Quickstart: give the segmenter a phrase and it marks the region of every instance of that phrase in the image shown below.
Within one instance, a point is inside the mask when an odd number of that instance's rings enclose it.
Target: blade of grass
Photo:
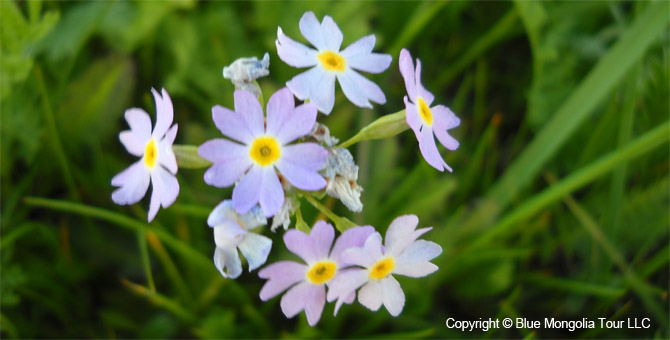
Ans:
[[[403,47],[407,47],[411,42],[437,13],[448,1],[426,1],[417,7],[411,18],[405,22],[407,23],[398,37],[395,41],[395,44],[389,49],[389,53],[395,58]]]
[[[121,283],[125,286],[132,292],[139,296],[143,297],[158,307],[166,309],[185,322],[191,324],[196,320],[195,316],[181,305],[167,297],[152,291],[143,286],[136,284],[125,279],[121,279]]]
[[[138,243],[139,245],[142,262],[146,277],[148,286],[151,291],[154,292],[156,291],[151,268],[150,260],[147,247],[147,241],[145,236],[145,232],[142,230],[138,230],[137,233]]]
[[[104,220],[125,228],[131,230],[138,231],[146,231],[149,227],[149,225],[121,214],[100,208],[68,201],[59,200],[35,197],[26,197],[23,202],[28,205],[72,213]],[[152,230],[156,235],[160,239],[177,252],[192,262],[204,267],[210,267],[212,261],[199,252],[163,230]]]
[[[193,302],[193,298],[184,280],[180,274],[179,271],[171,258],[156,235],[153,231],[146,231],[146,239],[165,269],[170,280],[175,286],[183,302],[188,304]]]
[[[582,294],[590,296],[594,296],[608,298],[618,298],[622,296],[626,293],[626,289],[621,289],[585,282],[546,275],[535,273],[529,273],[520,277],[521,281],[526,281],[538,286],[543,286],[549,289],[556,290],[560,290],[575,294]]]
[[[663,1],[649,3],[647,7],[637,18],[610,50],[593,68],[566,101],[556,112],[550,120],[518,157],[513,162],[489,192],[487,197],[495,200],[503,210],[514,199],[525,186],[537,176],[542,167],[556,152],[582,123],[594,112],[596,107],[611,91],[636,61],[640,60],[647,48],[652,44],[667,25],[667,18],[670,2]]]

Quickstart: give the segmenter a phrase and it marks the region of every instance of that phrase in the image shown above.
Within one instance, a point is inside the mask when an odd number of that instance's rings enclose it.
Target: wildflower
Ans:
[[[405,215],[395,219],[388,228],[384,247],[381,242],[381,235],[377,232],[369,236],[362,247],[348,249],[342,253],[342,259],[345,264],[360,266],[359,268],[351,268],[343,271],[329,286],[328,301],[333,301],[344,296],[350,296],[357,288],[362,287],[358,292],[358,301],[368,308],[374,311],[378,310],[383,304],[392,316],[396,316],[400,314],[404,306],[405,296],[398,282],[391,274],[395,274],[413,277],[423,277],[437,270],[437,266],[428,261],[436,257],[443,251],[437,243],[416,239],[433,228],[416,229],[418,218],[413,215]]]
[[[256,79],[267,76],[269,73],[269,55],[266,51],[262,60],[258,60],[256,57],[242,58],[237,59],[229,66],[223,68],[223,78],[230,79],[237,89],[246,90],[253,93],[257,96],[259,96],[261,92],[259,87],[255,82]]]
[[[290,261],[282,261],[274,263],[262,269],[259,273],[260,277],[268,280],[261,289],[260,294],[261,300],[266,301],[289,289],[282,297],[280,304],[283,312],[290,319],[304,309],[309,324],[313,326],[319,321],[326,301],[326,291],[324,285],[328,285],[339,273],[345,265],[342,261],[341,254],[347,249],[361,246],[367,237],[374,232],[374,228],[368,226],[351,228],[341,234],[331,249],[335,234],[333,226],[323,221],[319,221],[314,226],[309,235],[293,228],[284,234],[284,242],[289,250],[303,259],[306,264]],[[344,303],[352,303],[356,295],[350,294],[339,299],[336,305],[336,311]]]
[[[402,49],[399,60],[400,71],[404,79],[409,99],[406,95],[404,99],[406,107],[406,122],[413,130],[419,143],[420,150],[425,160],[432,166],[441,172],[445,169],[451,172],[452,170],[444,161],[437,148],[433,134],[448,150],[456,150],[459,145],[458,141],[449,135],[447,130],[456,127],[460,124],[460,119],[448,108],[442,105],[431,107],[434,99],[433,95],[425,89],[421,83],[421,62],[417,59],[416,71],[411,56],[406,49]]]
[[[361,38],[340,52],[343,35],[339,28],[330,16],[325,16],[320,24],[313,12],[306,12],[300,20],[299,26],[303,36],[317,49],[315,50],[293,40],[285,35],[279,26],[278,31],[278,38],[276,44],[279,57],[289,65],[297,68],[314,67],[290,80],[287,85],[299,100],[308,99],[316,104],[318,110],[328,115],[334,106],[335,90],[335,80],[337,79],[345,95],[351,102],[360,107],[372,108],[370,101],[381,104],[385,103],[386,99],[379,86],[359,74],[356,70],[372,73],[381,73],[389,67],[392,59],[390,55],[371,52],[375,44],[375,35],[369,35]]]
[[[265,124],[262,109],[257,98],[249,92],[241,90],[234,91],[235,111],[217,105],[212,108],[213,119],[218,129],[226,136],[243,144],[220,138],[207,141],[199,147],[198,152],[200,156],[214,163],[205,173],[204,179],[207,184],[218,187],[229,187],[239,180],[233,191],[232,200],[238,213],[243,214],[259,203],[265,216],[270,217],[279,211],[285,199],[284,190],[275,169],[279,170],[283,178],[299,189],[312,191],[322,189],[327,182],[317,173],[323,166],[328,156],[327,150],[315,143],[287,144],[310,132],[316,120],[317,109],[312,102],[295,107],[293,95],[286,87],[272,95],[267,104],[267,124]]]
[[[207,221],[208,225],[213,228],[216,249],[214,255],[214,261],[215,265],[223,277],[235,279],[242,273],[242,266],[238,250],[244,255],[249,265],[249,272],[265,263],[272,246],[272,240],[256,233],[251,231],[266,224],[266,219],[258,206],[246,213],[241,215],[236,212],[231,200],[224,200],[210,214]]]
[[[172,150],[178,127],[177,123],[171,127],[173,120],[173,106],[170,98],[166,90],[162,88],[162,96],[153,88],[152,93],[156,103],[157,119],[152,133],[150,116],[143,110],[138,108],[126,109],[125,118],[131,129],[119,133],[120,140],[130,154],[141,157],[142,158],[113,178],[111,184],[118,187],[112,194],[112,200],[117,204],[121,205],[134,204],[143,198],[151,182],[153,187],[147,221],[152,222],[160,207],[166,208],[174,202],[179,193],[180,187],[175,175],[178,169],[175,156]]]
[[[340,199],[343,204],[350,210],[354,212],[358,212],[362,211],[363,206],[360,199],[361,193],[364,190],[356,182],[358,178],[358,171],[359,167],[355,164],[352,156],[348,149],[342,148],[335,148],[330,150],[328,159],[326,164],[325,175],[327,179],[326,193],[331,196]]]

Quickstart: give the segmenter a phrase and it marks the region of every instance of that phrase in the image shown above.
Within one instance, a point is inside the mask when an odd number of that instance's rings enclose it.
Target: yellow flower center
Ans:
[[[266,166],[272,164],[279,159],[281,151],[278,142],[272,137],[266,136],[255,138],[250,149],[250,155],[253,160],[258,164],[262,166]]]
[[[154,138],[152,138],[147,144],[145,148],[145,152],[144,157],[145,165],[151,169],[155,167],[157,159],[158,153],[156,143]]]
[[[391,273],[395,266],[394,259],[390,257],[377,261],[375,264],[369,271],[369,276],[371,279],[380,280],[386,277]]]
[[[318,55],[318,58],[325,69],[329,71],[344,72],[346,65],[346,61],[344,57],[337,53],[329,50],[323,52]]]
[[[420,116],[426,125],[432,126],[433,120],[433,116],[431,111],[429,107],[423,99],[424,98],[418,97],[417,101],[418,111]]]
[[[323,261],[320,261],[312,265],[307,272],[306,276],[311,283],[316,284],[320,284],[324,283],[328,281],[334,277],[337,271],[337,264],[332,261],[327,260]]]

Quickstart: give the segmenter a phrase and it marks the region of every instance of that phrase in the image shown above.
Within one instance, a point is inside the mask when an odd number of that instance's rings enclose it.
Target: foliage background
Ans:
[[[550,2],[195,2],[191,1],[77,2],[1,1],[1,161],[2,181],[0,323],[3,338],[327,337],[478,338],[536,337],[543,338],[668,338],[669,183],[668,138],[669,83],[668,2]],[[221,68],[239,57],[271,55],[271,76],[260,81],[267,97],[298,72],[279,61],[274,44],[277,26],[301,42],[297,21],[306,10],[331,15],[344,32],[344,46],[371,32],[378,38],[375,50],[392,54],[395,60],[387,72],[370,78],[382,85],[388,102],[371,110],[355,108],[338,91],[334,113],[321,118],[342,141],[378,117],[402,109],[405,91],[397,66],[398,51],[404,46],[422,60],[424,84],[463,121],[454,132],[461,145],[458,151],[443,153],[455,173],[438,173],[422,160],[414,136],[409,131],[389,140],[358,143],[352,150],[359,165],[365,210],[353,216],[338,202],[323,201],[339,213],[383,231],[394,217],[408,212],[418,215],[423,226],[435,226],[425,237],[441,244],[445,252],[435,261],[441,270],[424,279],[399,278],[408,300],[401,316],[393,319],[384,309],[374,314],[358,304],[344,307],[336,319],[329,304],[318,327],[309,328],[303,315],[287,320],[281,313],[277,298],[263,304],[257,296],[263,282],[253,272],[233,281],[221,279],[211,260],[215,245],[205,217],[218,201],[230,196],[230,191],[205,186],[201,170],[179,169],[181,192],[175,205],[160,212],[154,224],[145,224],[148,198],[129,208],[112,204],[110,178],[134,161],[118,141],[117,133],[127,127],[122,117],[125,108],[140,107],[155,115],[149,89],[165,87],[173,98],[179,144],[198,144],[219,135],[211,121],[212,105],[232,106],[232,85],[221,77]],[[650,329],[494,329],[487,332],[464,332],[444,327],[447,317],[465,320],[511,317],[564,320],[650,318]],[[288,258],[279,234],[265,233],[276,239],[269,261]],[[303,201],[305,220],[313,222],[318,213]]]

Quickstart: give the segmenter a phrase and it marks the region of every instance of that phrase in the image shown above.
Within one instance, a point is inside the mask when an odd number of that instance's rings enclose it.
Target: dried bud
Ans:
[[[271,232],[276,232],[276,230],[279,226],[283,226],[284,230],[288,228],[291,222],[290,217],[294,212],[297,207],[299,206],[299,202],[293,197],[286,197],[282,206],[278,212],[274,215],[271,227]]]
[[[328,181],[326,188],[327,194],[338,199],[350,210],[356,212],[360,212],[363,207],[360,197],[363,190],[356,182],[358,177],[358,171],[359,167],[354,163],[353,157],[348,149],[340,148],[335,148],[330,150],[328,159],[326,164],[325,175]]]
[[[238,59],[228,66],[223,68],[223,77],[230,80],[236,87],[238,89],[246,90],[253,93],[257,96],[259,96],[261,92],[259,87],[255,82],[256,79],[269,75],[269,55],[266,51],[262,60],[258,60],[256,57],[244,58],[240,58]]]
[[[339,141],[336,137],[332,137],[327,126],[317,122],[314,126],[311,132],[307,137],[312,139],[319,143],[326,145],[328,147],[332,147],[336,145]]]

